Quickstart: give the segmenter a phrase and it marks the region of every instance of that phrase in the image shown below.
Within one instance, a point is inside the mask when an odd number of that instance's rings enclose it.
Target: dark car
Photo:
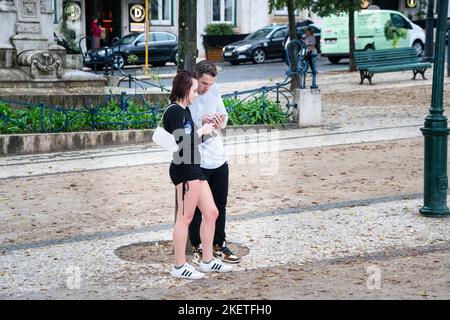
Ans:
[[[283,43],[287,35],[287,27],[283,25],[274,25],[270,26],[267,26],[252,33],[242,40],[228,45],[223,48],[223,53],[224,61],[228,61],[232,64],[238,64],[241,62],[252,61],[257,64],[265,62],[268,58],[283,58],[284,54]]]
[[[252,33],[244,39],[242,40],[228,45],[223,48],[223,55],[224,61],[227,61],[234,65],[238,64],[242,62],[252,61],[257,64],[265,62],[268,59],[279,58],[284,59],[285,55],[285,50],[284,45],[288,36],[289,31],[287,25],[271,25],[258,30]],[[320,45],[320,29],[310,24],[307,25],[302,23],[303,24],[297,24],[297,33],[300,39],[302,37],[306,28],[309,27],[313,28],[316,37],[317,45]]]
[[[93,68],[96,63],[98,68],[102,68],[106,63],[105,55],[113,57],[112,61],[115,68],[122,68],[129,63],[127,58],[132,55],[137,56],[137,61],[132,64],[145,64],[145,33],[133,33],[123,37],[117,41],[110,48],[106,47],[88,51],[84,56],[84,66]],[[173,34],[166,32],[150,32],[149,37],[148,55],[149,63],[153,66],[163,66],[168,62],[172,62],[176,64],[178,51],[178,38]]]
[[[316,26],[312,24],[306,25],[299,25],[297,22],[297,39],[301,40],[305,37],[306,31],[307,28],[311,28],[313,31],[316,40],[316,44],[315,46],[318,53],[322,52],[321,51],[320,49],[321,35],[321,30]],[[289,37],[288,36],[283,44],[286,48],[285,44]]]

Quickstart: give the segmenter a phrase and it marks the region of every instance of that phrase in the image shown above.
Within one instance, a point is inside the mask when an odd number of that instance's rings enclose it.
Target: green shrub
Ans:
[[[92,106],[76,111],[66,108],[64,113],[58,110],[44,109],[44,131],[41,127],[41,117],[42,109],[37,106],[32,106],[22,109],[14,109],[6,103],[0,102],[0,134],[11,134],[49,132],[70,132],[100,130],[145,129],[155,128],[162,117],[162,112],[145,102],[136,102],[128,99],[127,111],[122,110],[117,100],[111,99],[98,110]],[[229,112],[229,125],[243,125],[264,124],[273,126],[287,123],[289,116],[281,108],[280,104],[270,100],[265,100],[265,109],[262,98],[255,98],[251,100],[241,101],[233,99],[225,99],[224,103]],[[92,121],[97,122],[93,129],[91,124]]]
[[[288,120],[289,116],[282,110],[280,104],[270,100],[265,100],[266,105],[263,109],[263,102],[262,98],[256,98],[246,101],[241,101],[234,99],[228,99],[224,100],[225,107],[229,110],[229,122],[233,125],[247,125],[262,124],[274,126],[278,124],[285,124]]]
[[[230,24],[224,23],[220,23],[218,24],[208,24],[205,28],[204,32],[205,30],[206,35],[233,35],[234,33],[233,26]]]

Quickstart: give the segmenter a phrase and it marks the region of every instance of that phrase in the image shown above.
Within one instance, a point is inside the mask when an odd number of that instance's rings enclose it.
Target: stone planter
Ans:
[[[66,54],[66,64],[65,68],[68,69],[82,70],[83,66],[83,58],[82,54]]]
[[[239,41],[245,38],[249,34],[235,34],[233,35],[203,35],[203,45],[205,49],[207,59],[212,61],[219,62],[223,61],[223,47],[234,42]]]

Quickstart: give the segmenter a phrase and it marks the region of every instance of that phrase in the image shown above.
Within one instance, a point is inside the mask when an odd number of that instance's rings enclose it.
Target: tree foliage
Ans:
[[[349,71],[356,71],[356,65],[353,57],[353,53],[355,50],[355,29],[353,16],[354,12],[360,10],[363,0],[269,0],[270,14],[275,9],[279,9],[288,5],[288,1],[293,1],[295,9],[308,9],[314,12],[320,16],[325,17],[334,14],[345,13],[349,13],[349,36],[350,58]]]

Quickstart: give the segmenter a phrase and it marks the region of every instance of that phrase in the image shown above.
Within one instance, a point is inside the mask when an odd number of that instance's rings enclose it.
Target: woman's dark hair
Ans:
[[[175,77],[172,84],[172,90],[169,98],[171,102],[180,101],[184,99],[188,96],[190,90],[193,84],[193,80],[194,76],[191,72],[184,70],[179,72],[178,73]]]

